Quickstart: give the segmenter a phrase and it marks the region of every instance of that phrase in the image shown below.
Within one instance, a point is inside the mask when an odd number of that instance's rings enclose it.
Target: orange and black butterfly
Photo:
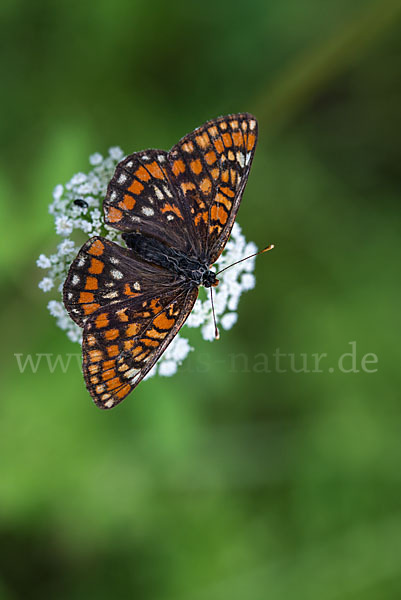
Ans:
[[[72,264],[64,285],[63,299],[70,316],[83,330],[83,371],[87,387],[97,406],[106,410],[120,403],[138,384],[155,364],[189,316],[198,295],[199,285],[209,287],[218,285],[218,280],[210,269],[223,251],[230,234],[247,180],[257,140],[257,121],[251,114],[241,113],[218,118],[208,122],[183,138],[170,151],[150,150],[134,153],[120,162],[108,187],[103,206],[106,223],[122,232],[127,249],[97,235],[84,244]]]

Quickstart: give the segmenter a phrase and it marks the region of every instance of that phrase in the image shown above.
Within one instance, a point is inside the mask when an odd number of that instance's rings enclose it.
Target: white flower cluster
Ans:
[[[100,235],[123,245],[122,239],[119,233],[104,223],[101,206],[108,184],[114,173],[115,167],[124,155],[119,147],[109,149],[108,157],[104,158],[98,153],[93,154],[89,160],[93,168],[88,174],[78,173],[65,185],[57,185],[53,193],[53,200],[48,209],[54,218],[56,233],[64,238],[62,242],[58,244],[56,253],[49,256],[41,254],[36,262],[37,266],[48,271],[46,275],[40,282],[38,287],[47,293],[55,287],[60,294],[71,263],[80,248],[69,236],[78,230],[90,236]],[[237,309],[241,293],[254,287],[255,279],[253,274],[255,258],[253,257],[224,271],[218,278],[220,283],[213,291],[216,322],[224,329],[230,329],[237,320]],[[163,376],[172,376],[192,349],[187,339],[178,334],[148,375],[147,379],[157,373]],[[254,242],[247,243],[239,225],[235,222],[230,239],[218,261],[218,271],[258,251]],[[210,297],[198,299],[191,314],[183,327],[200,327],[204,339],[211,341],[216,338]],[[82,331],[70,318],[61,300],[49,300],[48,307],[50,314],[56,318],[57,325],[66,332],[69,339],[74,342],[82,343]]]

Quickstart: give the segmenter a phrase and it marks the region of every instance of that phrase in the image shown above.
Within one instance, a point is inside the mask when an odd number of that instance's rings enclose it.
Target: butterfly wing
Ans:
[[[196,242],[198,256],[207,258],[210,264],[214,263],[222,251],[228,239],[238,210],[249,173],[257,140],[257,121],[251,114],[241,113],[219,118],[208,122],[183,138],[169,152],[168,157],[175,187],[179,190],[182,202],[190,212],[193,238]]]
[[[188,253],[192,247],[191,240],[188,234],[188,229],[185,224],[189,218],[187,214],[188,210],[179,197],[171,175],[166,152],[161,150],[147,150],[132,154],[118,164],[112,179],[109,184],[103,205],[106,223],[115,228],[125,232],[137,232],[157,238],[176,249]]]
[[[174,288],[167,293],[155,283],[152,298],[136,297],[98,310],[85,322],[83,341],[83,371],[87,387],[97,406],[104,409],[112,408],[123,400],[139,383],[151,369],[171,342],[189,315],[198,295],[198,288]]]

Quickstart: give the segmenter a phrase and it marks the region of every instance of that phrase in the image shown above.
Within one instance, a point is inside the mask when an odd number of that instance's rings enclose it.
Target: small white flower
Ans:
[[[51,264],[50,259],[46,256],[44,254],[40,254],[39,258],[37,259],[36,263],[39,268],[46,269],[50,268]]]
[[[232,312],[224,315],[221,320],[221,324],[223,328],[227,330],[231,328],[237,321],[238,317],[237,313],[232,313]]]
[[[71,234],[73,229],[73,225],[71,220],[68,217],[64,216],[58,216],[55,221],[56,229],[56,233],[60,235],[67,236]]]
[[[120,147],[116,146],[117,147],[111,147],[109,150],[109,156],[115,161],[119,161],[123,158],[124,154]]]
[[[50,291],[53,287],[54,286],[54,282],[52,278],[46,277],[41,280],[41,282],[37,286],[45,292],[46,292]]]
[[[73,186],[77,186],[84,183],[86,181],[87,177],[88,176],[82,173],[76,173],[71,179],[69,183],[71,187]]]
[[[174,375],[177,371],[177,363],[172,360],[167,360],[165,359],[160,363],[158,371],[160,375],[165,376],[170,376]]]
[[[53,197],[55,201],[57,201],[62,197],[64,189],[63,185],[60,184],[56,186],[53,191]]]
[[[57,318],[62,317],[65,313],[65,309],[62,303],[58,301],[52,300],[50,300],[47,306],[49,311],[51,315]]]
[[[91,165],[99,165],[103,160],[103,158],[101,154],[97,152],[90,156],[89,161]]]
[[[93,226],[90,222],[83,219],[79,220],[77,220],[77,222],[76,226],[86,233],[91,233],[92,231]]]
[[[70,254],[75,251],[75,244],[72,240],[68,239],[66,239],[58,245],[58,249],[60,254],[62,255],[66,255]]]
[[[255,278],[253,274],[249,273],[246,273],[242,275],[241,280],[241,286],[243,290],[249,290],[254,288],[255,286]]]

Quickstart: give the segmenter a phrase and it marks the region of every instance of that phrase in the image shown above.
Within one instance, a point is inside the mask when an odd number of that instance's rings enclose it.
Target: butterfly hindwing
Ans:
[[[209,122],[183,138],[171,149],[168,156],[176,187],[190,210],[195,238],[200,256],[210,259],[209,264],[214,263],[222,251],[229,237],[240,203],[243,191],[246,184],[257,140],[257,121],[252,115],[244,113],[225,116]]]
[[[124,399],[138,384],[153,366],[173,339],[191,311],[198,294],[197,288],[187,289],[177,288],[164,295],[158,295],[163,293],[155,283],[153,297],[145,299],[138,297],[117,305],[110,305],[94,313],[85,324],[83,340],[83,371],[87,387],[98,407],[107,409],[113,407]]]
[[[132,154],[119,163],[109,185],[103,206],[106,221],[110,226],[125,232],[138,232],[156,237],[177,249],[187,252],[190,248],[189,238],[185,234],[186,230],[185,223],[186,215],[176,189],[171,181],[171,176],[166,152],[161,150],[148,150]]]
[[[72,319],[82,327],[89,316],[99,309],[108,305],[118,303],[132,298],[141,297],[153,291],[155,281],[163,288],[168,289],[173,285],[175,278],[171,273],[139,259],[132,251],[124,248],[102,237],[97,236],[88,240],[81,248],[70,268],[63,290],[64,303]]]

